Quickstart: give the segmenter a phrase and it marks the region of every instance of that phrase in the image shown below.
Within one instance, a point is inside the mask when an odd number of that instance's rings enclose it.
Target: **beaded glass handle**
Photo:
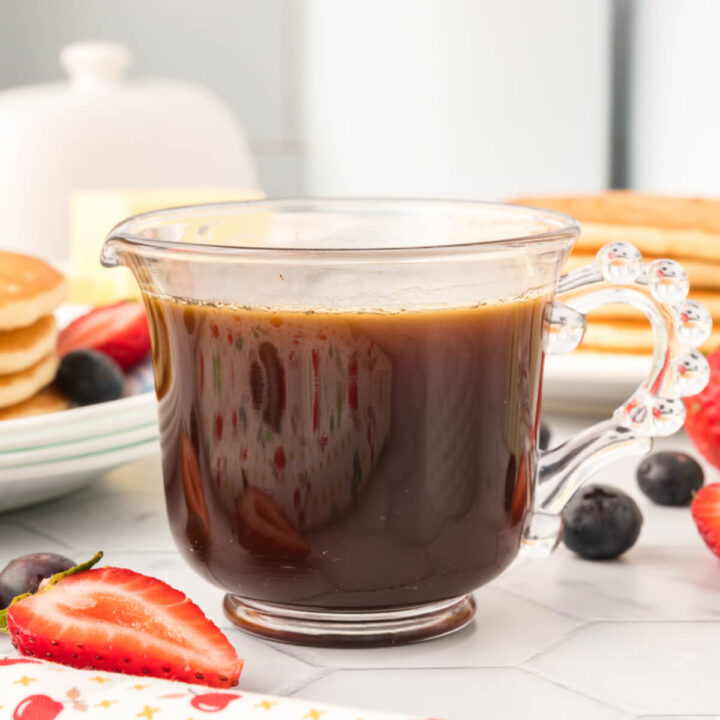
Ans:
[[[700,392],[708,382],[709,368],[706,359],[696,348],[706,341],[712,329],[712,321],[706,307],[687,299],[689,284],[686,272],[678,262],[665,259],[644,264],[640,252],[631,244],[616,242],[602,247],[592,264],[576,270],[561,278],[545,331],[547,353],[557,354],[570,352],[580,344],[586,328],[586,314],[603,305],[620,303],[634,306],[645,314],[653,330],[655,343],[649,375],[628,400],[617,408],[610,419],[592,426],[558,447],[539,453],[534,513],[526,525],[523,540],[523,554],[533,556],[545,556],[554,549],[560,537],[562,509],[579,486],[601,467],[620,458],[650,452],[653,437],[672,434],[682,427],[686,409],[681,398]]]

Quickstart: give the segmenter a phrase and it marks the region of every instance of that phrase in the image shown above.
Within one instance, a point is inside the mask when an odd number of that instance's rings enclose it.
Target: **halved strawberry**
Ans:
[[[7,608],[6,618],[13,645],[22,655],[38,657],[74,667],[157,677],[204,684],[215,687],[230,687],[237,684],[243,662],[222,632],[184,594],[161,581],[126,569],[110,567],[83,569],[90,563],[54,576],[33,595],[20,596]]]
[[[249,551],[260,556],[288,560],[302,560],[310,553],[311,547],[305,538],[295,529],[281,509],[270,495],[261,490],[251,487],[237,501],[238,537],[240,544]]]
[[[714,466],[720,468],[720,348],[711,353],[707,358],[710,369],[710,376],[709,381],[705,388],[697,395],[685,398],[686,411],[685,430],[699,452]]]
[[[140,302],[123,302],[96,308],[75,320],[61,331],[58,341],[58,353],[61,357],[73,350],[84,348],[94,349],[109,356],[123,369],[128,369],[148,355],[151,345],[149,326],[145,309]]]
[[[691,507],[692,516],[701,535],[708,546],[714,554],[720,557],[720,483],[712,483],[701,488],[694,497]]]

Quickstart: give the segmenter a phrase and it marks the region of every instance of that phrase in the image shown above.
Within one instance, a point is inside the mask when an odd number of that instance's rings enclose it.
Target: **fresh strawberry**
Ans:
[[[720,556],[720,483],[714,483],[705,486],[698,491],[693,500],[691,507],[692,516],[701,535],[705,542],[715,555]]]
[[[243,664],[225,636],[184,594],[161,581],[129,570],[111,567],[89,569],[102,555],[98,554],[92,561],[54,576],[42,583],[37,593],[18,596],[5,612],[7,627],[13,644],[22,655],[34,656],[74,667],[138,675],[147,675],[226,688],[236,685]]]
[[[281,509],[270,495],[261,490],[251,487],[237,501],[238,539],[241,545],[252,553],[260,556],[290,560],[303,560],[310,552],[311,548],[306,539],[295,529]]]
[[[714,466],[720,468],[720,348],[707,357],[710,367],[710,380],[704,390],[697,395],[685,399],[686,411],[685,430],[699,452]]]
[[[147,356],[151,348],[150,332],[146,313],[142,304],[137,302],[120,302],[115,304],[96,308],[75,320],[61,331],[58,341],[58,353],[61,357],[73,350],[84,348],[98,351],[110,356],[122,369],[128,369]]]

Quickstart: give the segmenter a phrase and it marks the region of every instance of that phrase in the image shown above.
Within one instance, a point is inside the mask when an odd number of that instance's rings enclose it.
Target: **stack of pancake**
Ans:
[[[661,258],[670,258],[678,261],[687,271],[691,288],[689,297],[705,305],[713,317],[714,329],[709,339],[701,349],[708,351],[720,346],[720,200],[646,195],[628,191],[612,191],[601,194],[582,196],[531,196],[515,199],[516,203],[556,210],[572,216],[580,222],[581,232],[563,272],[591,263],[598,250],[607,243],[619,241],[629,242],[640,250],[646,262]],[[653,334],[648,321],[638,310],[626,305],[611,305],[595,310],[589,315],[587,332],[580,349],[620,353],[646,353],[653,348]]]
[[[60,394],[49,387],[55,377],[59,363],[56,349],[58,330],[53,312],[65,297],[66,284],[63,276],[40,259],[0,250],[0,420],[49,412],[67,407],[67,402]]]

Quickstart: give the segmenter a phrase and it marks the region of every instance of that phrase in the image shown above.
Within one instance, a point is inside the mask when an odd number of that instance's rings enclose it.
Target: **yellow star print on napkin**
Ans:
[[[20,678],[21,679],[16,680],[14,684],[21,684],[25,687],[27,687],[31,682],[35,682],[36,680],[35,678],[31,678],[24,675]]]
[[[110,708],[111,705],[116,703],[118,701],[112,700],[102,700],[95,705],[95,707],[102,707],[106,709]]]
[[[153,720],[155,713],[159,712],[161,708],[152,708],[149,706],[147,704],[142,712],[138,713],[136,717],[141,718],[146,718],[146,720]]]
[[[257,708],[264,708],[265,710],[269,710],[273,707],[272,706],[278,704],[276,703],[278,702],[274,701],[263,700],[254,706]]]
[[[303,716],[303,719],[314,720],[319,720],[320,716],[325,714],[327,711],[319,711],[313,708],[313,709],[309,710],[307,714]]]

